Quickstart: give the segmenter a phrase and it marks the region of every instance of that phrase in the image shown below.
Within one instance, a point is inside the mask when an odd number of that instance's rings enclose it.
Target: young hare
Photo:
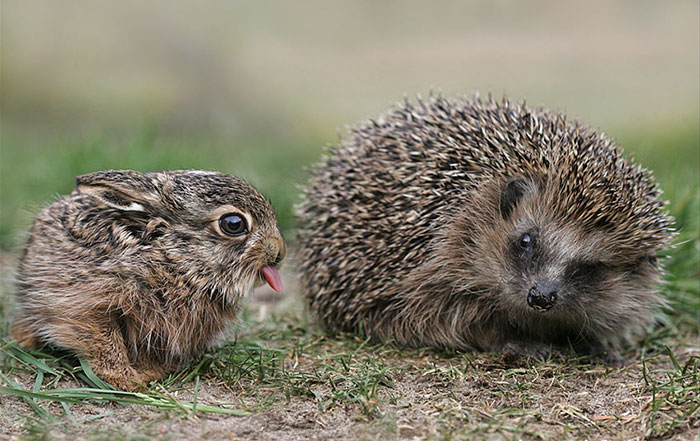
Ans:
[[[237,313],[241,299],[252,287],[265,281],[278,292],[282,287],[277,267],[285,255],[285,247],[272,206],[260,193],[240,179],[216,172],[186,170],[145,173],[130,171],[103,171],[77,177],[75,191],[46,208],[37,216],[19,264],[17,310],[10,332],[22,347],[35,348],[47,343],[74,351],[86,359],[98,376],[120,389],[133,389],[162,377],[204,349]]]

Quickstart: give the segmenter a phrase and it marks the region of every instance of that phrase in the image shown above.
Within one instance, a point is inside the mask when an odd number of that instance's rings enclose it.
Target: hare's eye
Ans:
[[[247,223],[244,216],[240,214],[236,213],[230,213],[222,216],[219,220],[219,225],[222,232],[228,235],[233,236],[239,236],[246,233],[248,229]]]

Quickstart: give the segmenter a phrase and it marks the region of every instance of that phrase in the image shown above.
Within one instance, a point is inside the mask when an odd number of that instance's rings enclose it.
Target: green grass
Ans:
[[[681,365],[670,348],[666,345],[666,351],[672,366],[654,366],[654,360],[650,364],[643,360],[643,371],[645,384],[652,395],[648,405],[650,416],[650,425],[649,434],[667,436],[673,434],[681,424],[693,415],[697,416],[700,406],[700,355],[691,356]]]
[[[195,375],[191,375],[196,379],[194,401],[184,402],[177,399],[161,385],[153,385],[147,393],[118,391],[98,378],[81,358],[77,363],[73,362],[74,358],[61,356],[36,350],[28,351],[18,347],[15,343],[5,341],[2,350],[10,361],[3,364],[3,369],[0,373],[0,381],[6,386],[0,386],[0,393],[23,398],[39,417],[53,419],[52,415],[38,402],[42,401],[57,402],[63,406],[64,414],[70,418],[70,405],[83,404],[92,401],[117,403],[121,405],[132,404],[178,410],[187,414],[198,412],[218,413],[241,416],[248,415],[246,411],[218,406],[210,406],[196,403],[196,394],[199,378]],[[30,390],[11,378],[19,371],[28,371],[35,375],[35,382]],[[65,376],[90,387],[68,388],[54,388]]]
[[[600,365],[593,359],[562,354],[544,362],[525,361],[520,365],[508,365],[499,354],[459,354],[428,350],[408,350],[372,344],[350,336],[328,337],[306,319],[298,304],[290,311],[275,313],[260,321],[245,310],[238,328],[239,339],[212,349],[189,366],[137,394],[116,392],[96,378],[80,360],[59,352],[22,350],[5,337],[12,287],[7,274],[2,275],[0,315],[5,317],[0,328],[0,393],[25,401],[31,413],[22,417],[26,440],[46,439],[52,432],[86,434],[87,439],[169,439],[155,427],[163,420],[173,429],[183,422],[220,412],[237,416],[275,412],[308,404],[322,416],[347,412],[354,423],[364,427],[363,438],[378,439],[424,435],[419,424],[411,429],[399,424],[404,413],[424,414],[434,439],[589,438],[647,436],[662,439],[688,433],[688,427],[700,424],[699,358],[696,347],[700,330],[700,201],[698,133],[694,130],[676,130],[648,135],[618,136],[618,141],[654,172],[666,195],[679,232],[675,247],[667,252],[664,294],[671,304],[666,316],[636,348],[629,348],[627,355],[643,362],[620,370]],[[55,196],[72,191],[74,175],[107,168],[131,168],[143,171],[176,168],[211,168],[244,176],[272,199],[288,238],[293,231],[292,205],[298,196],[294,186],[305,181],[303,167],[316,159],[323,141],[303,142],[298,140],[220,141],[162,139],[149,130],[127,140],[99,137],[73,144],[59,139],[36,142],[4,133],[0,166],[0,249],[11,250],[21,244],[20,233],[31,219],[30,213]],[[101,410],[93,418],[107,422],[116,414],[135,408],[151,409],[157,415],[134,424],[133,431],[109,429],[85,429],[81,408],[98,405]],[[611,396],[631,378],[637,378],[638,386],[629,390],[630,403],[600,415],[601,409],[573,399],[576,391]],[[225,390],[225,398],[200,400],[202,390]],[[646,433],[633,432],[644,426]]]
[[[378,390],[391,387],[391,367],[378,356],[381,347],[367,348],[364,342],[348,341],[336,341],[330,346],[324,344],[326,338],[314,334],[293,336],[277,328],[269,330],[269,334],[276,333],[278,340],[271,342],[278,347],[268,347],[254,340],[241,340],[226,343],[209,351],[189,367],[159,382],[150,383],[147,391],[137,393],[116,391],[94,375],[83,361],[65,354],[22,349],[6,339],[3,344],[4,359],[0,365],[0,393],[24,399],[34,412],[27,422],[27,428],[42,434],[40,421],[49,429],[75,421],[70,408],[107,401],[121,406],[130,405],[144,406],[187,417],[204,413],[244,416],[302,396],[314,401],[320,411],[326,411],[340,404],[358,406],[362,414],[370,418],[378,415],[377,406],[381,401],[377,395]],[[233,392],[230,401],[214,405],[197,402],[197,393],[201,384],[206,381],[224,385]],[[12,377],[34,378],[33,386],[25,388]],[[51,402],[60,403],[62,409],[59,415],[48,410]],[[68,380],[89,386],[67,388],[59,386]],[[178,391],[188,391],[193,395],[193,399],[185,400],[176,397]],[[299,366],[299,359],[311,357],[312,366]]]

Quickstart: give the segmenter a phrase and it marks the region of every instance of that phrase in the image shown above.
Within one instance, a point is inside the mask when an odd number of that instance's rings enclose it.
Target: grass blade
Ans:
[[[58,402],[71,403],[85,403],[92,400],[141,405],[167,409],[178,409],[191,413],[195,407],[200,412],[224,414],[238,416],[248,416],[250,412],[234,409],[177,401],[172,398],[151,394],[89,388],[55,389],[33,392],[25,390],[19,384],[7,382],[13,387],[0,387],[0,393],[21,397],[27,399],[41,399]],[[37,407],[42,410],[34,409],[42,416],[49,416],[47,412],[31,401],[32,407]]]
[[[80,356],[78,359],[84,374],[88,381],[87,382],[93,386],[98,389],[114,390],[114,387],[109,384],[105,382],[95,375],[88,363]]]
[[[61,376],[58,372],[50,367],[42,360],[38,359],[32,355],[15,344],[10,346],[7,350],[7,354],[19,361],[25,364],[36,367],[38,369],[56,376]]]
[[[0,374],[0,378],[12,388],[0,387],[0,394],[5,394],[23,398],[40,417],[46,419],[53,419],[53,417],[33,399],[30,392],[26,391],[20,384],[12,380],[1,373]]]

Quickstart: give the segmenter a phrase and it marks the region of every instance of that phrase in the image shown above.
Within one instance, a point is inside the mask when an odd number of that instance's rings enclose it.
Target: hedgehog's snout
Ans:
[[[534,309],[543,312],[551,309],[555,304],[558,298],[559,283],[555,281],[549,281],[545,282],[538,282],[528,291],[527,301],[528,305]]]

